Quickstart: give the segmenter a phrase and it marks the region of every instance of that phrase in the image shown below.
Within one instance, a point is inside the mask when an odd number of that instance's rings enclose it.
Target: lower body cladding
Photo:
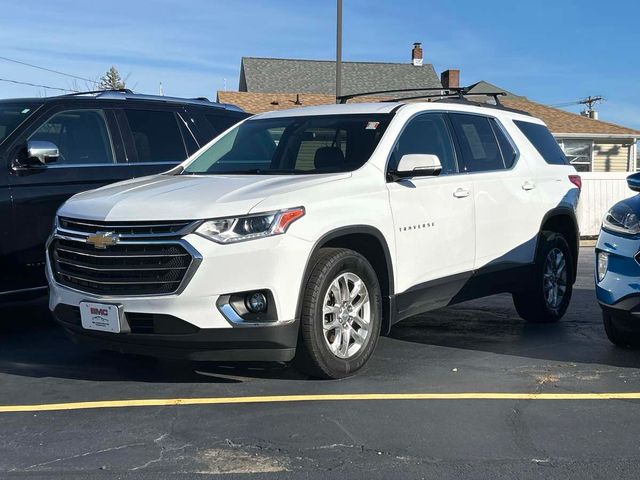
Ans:
[[[628,335],[640,333],[640,240],[612,234],[603,230],[599,237],[596,249],[596,268],[595,275],[597,299],[604,313],[605,325],[607,333],[614,343],[620,343],[615,339]]]
[[[193,259],[182,283],[172,292],[155,295],[115,294],[109,291],[111,278],[115,267],[98,263],[108,272],[96,271],[96,262],[104,262],[103,257],[121,259],[119,251],[128,258],[122,262],[129,264],[131,257],[143,256],[137,251],[125,252],[126,245],[98,250],[79,240],[67,241],[59,247],[55,236],[48,248],[47,274],[50,286],[49,306],[55,317],[74,341],[98,348],[128,353],[206,361],[288,361],[294,358],[298,336],[297,304],[307,257],[313,245],[290,234],[235,244],[221,245],[195,235],[189,235],[174,243],[191,253]],[[276,250],[288,253],[287,258],[272,253]],[[127,273],[135,276],[149,266]],[[87,257],[94,259],[91,267],[86,265]],[[91,287],[100,287],[100,294]],[[78,270],[84,268],[93,272]]]

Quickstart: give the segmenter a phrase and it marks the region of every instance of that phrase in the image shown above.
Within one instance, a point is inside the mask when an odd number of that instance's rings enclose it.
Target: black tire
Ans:
[[[520,317],[531,323],[555,323],[565,314],[571,300],[573,284],[575,278],[574,263],[574,256],[564,236],[559,233],[544,231],[541,234],[532,277],[528,287],[524,290],[512,293],[514,305]],[[548,255],[555,249],[560,250],[564,257],[566,272],[566,290],[558,305],[550,305],[545,295],[544,282],[544,273],[545,265]]]
[[[299,339],[293,364],[296,368],[313,377],[329,379],[343,378],[354,374],[363,368],[373,353],[379,337],[382,321],[382,298],[378,279],[374,270],[366,258],[354,251],[340,248],[322,248],[314,260],[312,270],[305,285],[301,313]],[[324,336],[323,323],[325,319],[323,312],[324,301],[332,282],[345,272],[357,275],[364,283],[369,295],[369,308],[370,314],[369,333],[359,349],[351,358],[340,358],[331,351]]]
[[[608,338],[614,345],[621,347],[629,347],[636,348],[640,347],[640,334],[624,331],[617,327],[615,322],[616,318],[614,314],[605,310],[603,310],[602,314],[605,331]]]

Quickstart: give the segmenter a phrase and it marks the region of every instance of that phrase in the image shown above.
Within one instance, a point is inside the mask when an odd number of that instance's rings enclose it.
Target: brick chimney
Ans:
[[[458,88],[460,85],[459,76],[460,78],[460,70],[456,69],[449,69],[441,73],[441,82],[444,88]]]
[[[417,42],[413,44],[412,52],[412,64],[415,66],[422,66],[423,64],[423,55],[422,44],[419,42]]]

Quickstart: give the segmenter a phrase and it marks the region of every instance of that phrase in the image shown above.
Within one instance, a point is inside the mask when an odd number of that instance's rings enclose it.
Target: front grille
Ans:
[[[75,239],[53,238],[49,252],[53,274],[58,283],[86,292],[101,295],[156,295],[169,294],[178,290],[193,261],[193,257],[181,244],[168,242],[164,243],[135,242],[119,243],[100,249],[84,242],[82,238]]]
[[[73,233],[86,234],[91,234],[101,231],[107,231],[122,235],[153,236],[179,235],[194,223],[193,221],[163,221],[131,222],[110,222],[76,219],[64,217],[59,217],[58,222],[59,228]]]

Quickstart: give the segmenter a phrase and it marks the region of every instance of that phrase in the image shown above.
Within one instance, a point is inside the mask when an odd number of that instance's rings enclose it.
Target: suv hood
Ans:
[[[57,213],[62,216],[106,221],[167,220],[192,220],[240,215],[248,213],[262,201],[272,195],[290,192],[349,177],[350,173],[294,175],[158,175],[120,182],[76,195],[66,202]],[[293,207],[298,205],[283,205],[282,208]]]

